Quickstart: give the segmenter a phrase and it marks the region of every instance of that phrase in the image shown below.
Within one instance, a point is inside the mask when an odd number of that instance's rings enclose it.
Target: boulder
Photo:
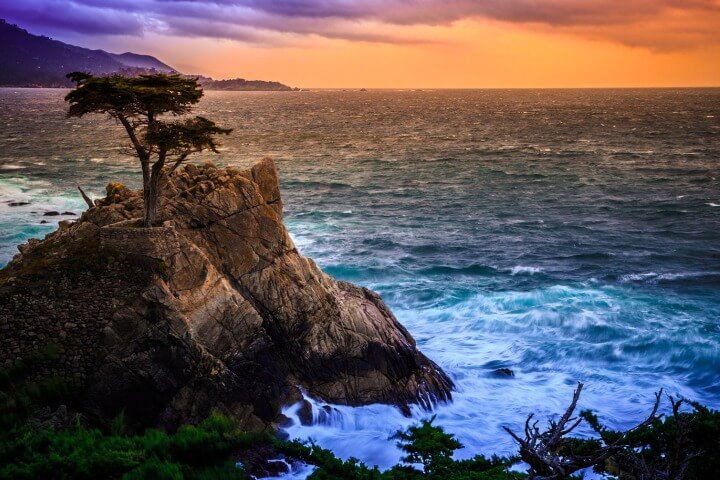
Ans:
[[[375,292],[331,278],[297,250],[282,221],[283,207],[276,168],[269,158],[246,170],[189,165],[169,177],[158,205],[161,227],[141,228],[142,196],[117,183],[109,185],[107,198],[99,200],[74,223],[64,223],[44,240],[29,243],[0,274],[0,323],[10,326],[0,332],[3,363],[42,347],[43,340],[60,343],[62,355],[50,369],[74,384],[79,394],[72,408],[102,422],[123,411],[132,425],[176,427],[179,423],[200,421],[213,409],[238,416],[246,429],[262,429],[280,422],[280,408],[302,399],[302,392],[330,403],[360,405],[381,402],[406,408],[416,402],[427,408],[451,398],[452,383],[440,368],[419,351],[413,339]],[[26,336],[30,330],[41,335]]]

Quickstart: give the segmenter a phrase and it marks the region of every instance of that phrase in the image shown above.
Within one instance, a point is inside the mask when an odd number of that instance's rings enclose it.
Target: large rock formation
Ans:
[[[450,398],[451,382],[435,364],[419,352],[411,335],[402,327],[376,293],[327,276],[310,259],[300,256],[283,224],[278,177],[272,160],[264,160],[249,170],[188,165],[168,181],[158,210],[163,227],[141,229],[135,219],[141,217],[141,196],[119,185],[108,185],[108,196],[86,212],[77,223],[66,223],[45,239],[20,246],[21,253],[0,274],[0,342],[3,362],[9,362],[55,341],[63,354],[45,373],[56,373],[72,381],[80,393],[73,407],[94,419],[108,419],[122,410],[135,425],[174,425],[203,418],[213,408],[239,416],[247,428],[261,428],[279,420],[280,406],[301,399],[301,390],[328,402],[358,405],[379,402],[404,406],[415,402],[427,406]]]

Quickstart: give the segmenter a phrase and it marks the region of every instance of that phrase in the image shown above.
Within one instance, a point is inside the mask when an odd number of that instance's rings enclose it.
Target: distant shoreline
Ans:
[[[637,90],[648,91],[699,90],[720,90],[720,85],[716,86],[688,86],[666,87],[457,87],[428,87],[424,88],[398,87],[371,87],[367,88],[359,87],[314,87],[310,88],[290,87],[286,89],[279,89],[269,88],[265,89],[255,88],[235,89],[202,87],[205,91],[270,92],[306,92],[310,91],[361,92],[395,91],[412,92],[453,91],[539,91],[543,90],[554,91],[570,90],[599,91],[616,90],[620,91]],[[30,86],[0,85],[0,89],[46,89],[71,90],[70,86]]]
[[[203,91],[215,91],[238,92],[292,92],[309,91],[309,89],[294,88],[284,89],[255,89],[251,88],[243,89],[224,89],[203,87]],[[71,87],[65,86],[22,86],[0,85],[0,89],[16,89],[39,90],[45,89],[62,90],[71,90]]]

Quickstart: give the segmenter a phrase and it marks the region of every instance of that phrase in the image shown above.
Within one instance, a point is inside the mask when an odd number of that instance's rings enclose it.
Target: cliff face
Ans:
[[[169,180],[158,210],[164,226],[150,229],[141,228],[132,220],[141,216],[141,196],[118,185],[109,185],[107,197],[88,210],[77,223],[66,224],[45,239],[21,247],[21,253],[0,274],[0,337],[4,362],[21,357],[51,342],[61,345],[62,357],[45,373],[58,373],[74,383],[80,392],[76,408],[92,417],[107,419],[124,409],[127,418],[139,425],[172,425],[205,417],[213,407],[239,416],[247,428],[260,428],[277,421],[281,405],[301,399],[300,389],[329,402],[356,405],[378,402],[401,405],[419,403],[428,406],[450,398],[451,382],[437,366],[418,351],[410,334],[401,326],[376,293],[327,276],[311,260],[299,255],[282,222],[282,208],[277,173],[271,160],[264,160],[249,170],[188,165]]]

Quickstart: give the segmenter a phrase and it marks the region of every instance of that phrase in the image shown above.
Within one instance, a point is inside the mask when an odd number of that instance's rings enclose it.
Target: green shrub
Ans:
[[[330,451],[312,444],[308,445],[298,442],[280,442],[277,446],[277,450],[292,458],[296,458],[318,467],[310,476],[309,480],[417,480],[421,479],[438,480],[504,480],[525,478],[525,475],[508,471],[508,467],[516,460],[494,457],[490,459],[480,455],[468,460],[453,460],[452,453],[463,447],[454,437],[433,424],[434,417],[393,435],[398,441],[398,447],[407,454],[403,459],[404,465],[398,465],[382,473],[376,466],[371,468],[354,458],[344,461],[340,460]],[[413,464],[423,465],[423,470],[416,469]]]
[[[720,469],[720,411],[712,410],[697,403],[669,398],[673,413],[655,419],[649,424],[628,433],[611,430],[603,426],[592,412],[586,411],[581,414],[604,441],[613,442],[625,434],[624,448],[610,458],[608,462],[594,466],[595,472],[610,474],[622,480],[632,480],[638,478],[665,478],[675,480],[704,480],[716,477]],[[683,405],[689,405],[690,409],[683,410]]]
[[[183,480],[184,478],[180,465],[166,460],[162,461],[156,457],[152,457],[139,467],[129,472],[122,476],[122,480]]]

